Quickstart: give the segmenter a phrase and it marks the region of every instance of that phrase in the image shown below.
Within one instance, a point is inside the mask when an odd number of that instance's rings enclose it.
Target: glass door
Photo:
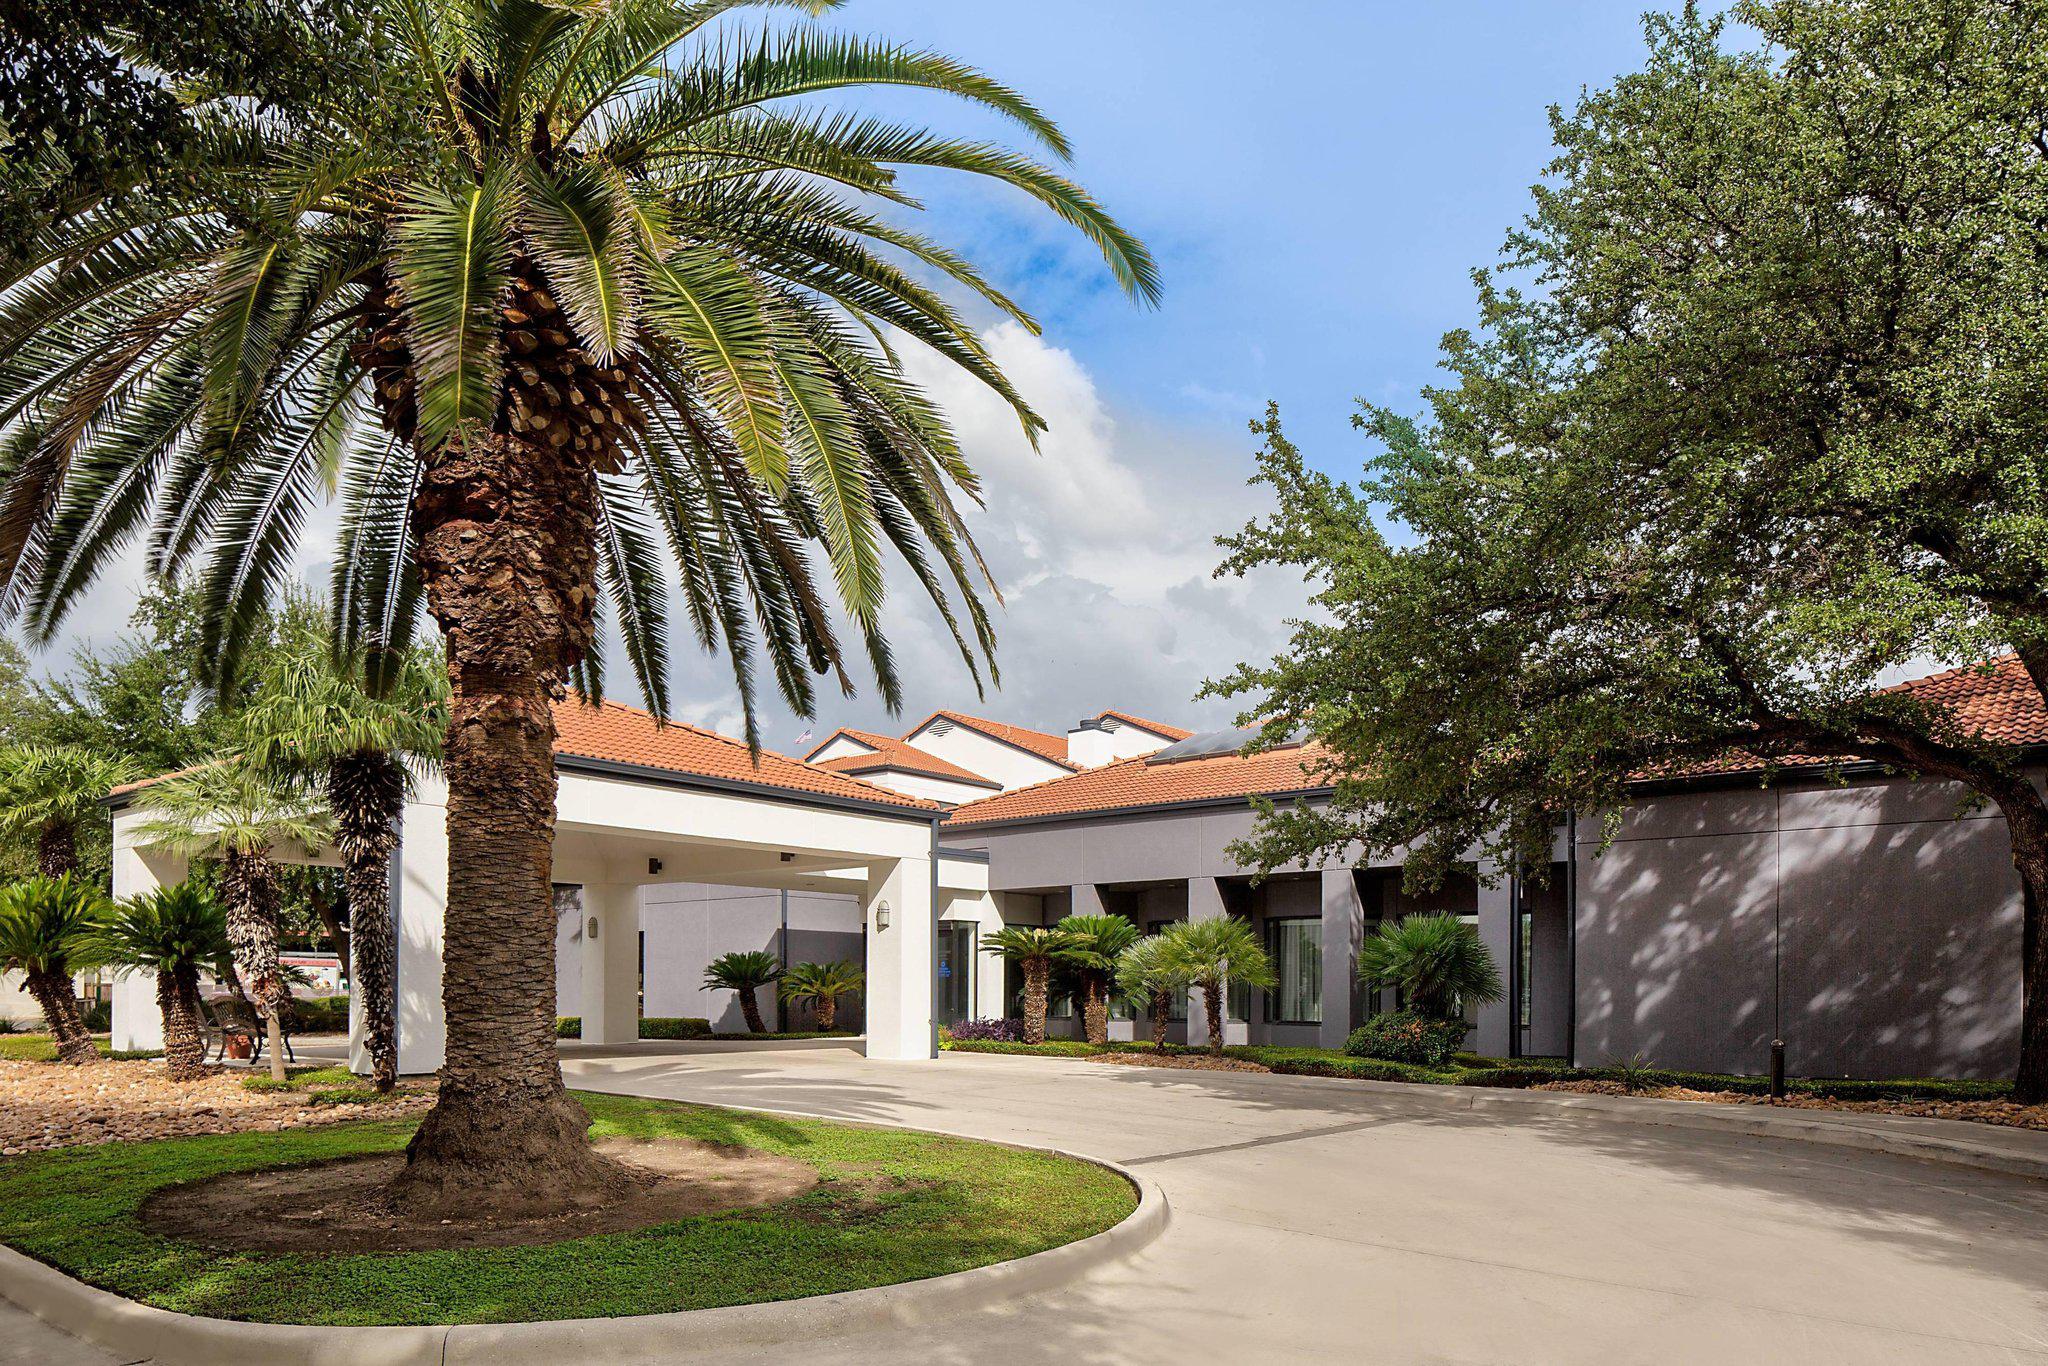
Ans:
[[[973,985],[975,974],[976,925],[972,922],[940,921],[937,928],[936,1006],[939,1024],[949,1025],[973,1018]]]

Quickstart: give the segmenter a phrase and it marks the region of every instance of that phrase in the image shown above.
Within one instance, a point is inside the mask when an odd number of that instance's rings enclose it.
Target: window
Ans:
[[[1322,1022],[1322,951],[1320,918],[1305,917],[1268,920],[1267,939],[1277,978],[1277,987],[1267,995],[1266,1019],[1271,1023],[1314,1024]]]

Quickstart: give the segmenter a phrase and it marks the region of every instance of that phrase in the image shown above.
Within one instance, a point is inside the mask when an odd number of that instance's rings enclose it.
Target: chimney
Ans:
[[[1095,717],[1081,720],[1067,732],[1069,762],[1083,769],[1098,767],[1120,757],[1112,732],[1120,725],[1113,718]]]

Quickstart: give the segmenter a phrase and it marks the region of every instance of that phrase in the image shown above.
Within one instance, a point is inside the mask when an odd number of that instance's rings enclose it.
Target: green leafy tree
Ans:
[[[265,1020],[272,1079],[285,1080],[281,1016],[290,994],[278,960],[279,878],[274,855],[280,847],[311,854],[327,846],[334,827],[308,787],[240,760],[224,759],[143,788],[144,817],[136,832],[141,843],[187,857],[216,860],[216,889],[224,911],[237,976]]]
[[[80,871],[79,842],[81,826],[104,819],[104,800],[114,787],[142,776],[134,763],[124,755],[99,753],[74,745],[24,744],[0,750],[0,839],[33,843],[38,869],[45,876],[56,877]]]
[[[1504,986],[1492,956],[1475,927],[1447,915],[1413,915],[1382,924],[1377,934],[1361,943],[1358,954],[1358,977],[1369,988],[1395,987],[1404,1005],[1422,1015],[1439,1019],[1457,1018],[1466,1003],[1490,1004],[1503,999]]]
[[[1157,292],[1151,258],[1087,193],[1044,163],[1009,148],[796,101],[881,85],[955,96],[1003,118],[1058,159],[1069,150],[1055,124],[1020,94],[944,55],[813,28],[704,39],[701,28],[736,5],[659,0],[559,7],[506,0],[380,0],[366,14],[394,44],[374,96],[319,105],[257,138],[241,104],[209,105],[208,172],[245,188],[249,212],[217,213],[211,201],[99,208],[56,224],[0,282],[0,397],[16,415],[0,444],[0,605],[18,605],[32,636],[47,637],[117,546],[140,536],[156,570],[196,572],[206,595],[208,660],[232,671],[321,490],[338,485],[343,503],[332,605],[343,650],[404,649],[422,604],[444,632],[452,689],[445,755],[451,835],[443,977],[448,1048],[436,1105],[415,1134],[394,1198],[475,1218],[493,1201],[560,1208],[623,1191],[628,1174],[590,1150],[585,1112],[564,1094],[552,1031],[549,918],[555,697],[565,681],[599,697],[598,612],[607,603],[649,706],[665,711],[671,617],[679,611],[701,645],[728,651],[754,739],[755,667],[764,657],[785,700],[810,714],[815,673],[852,686],[837,622],[856,633],[888,706],[901,701],[881,609],[891,552],[938,610],[976,675],[993,642],[956,496],[979,497],[979,483],[942,416],[905,374],[898,347],[932,350],[1011,403],[1027,432],[1043,427],[934,280],[1026,324],[1028,316],[959,254],[910,230],[901,168],[964,173],[1018,189],[1092,240],[1124,288],[1148,300]]]
[[[1233,983],[1251,990],[1268,990],[1277,983],[1275,968],[1250,923],[1230,916],[1169,925],[1160,936],[1165,945],[1159,952],[1165,965],[1191,988],[1202,992],[1210,1053],[1220,1055],[1225,1043],[1225,988]]]
[[[1072,915],[1060,921],[1058,927],[1076,939],[1077,949],[1071,965],[1078,980],[1085,1036],[1088,1042],[1098,1045],[1108,1042],[1108,1007],[1118,955],[1138,939],[1140,933],[1131,921],[1119,915]]]
[[[59,1062],[76,1065],[95,1063],[100,1060],[74,989],[72,974],[94,964],[94,933],[106,910],[105,898],[91,885],[68,876],[36,876],[0,888],[0,965],[23,973],[25,990],[36,1002],[55,1043]]]
[[[1053,968],[1076,966],[1087,951],[1079,939],[1061,927],[1007,926],[981,936],[981,951],[992,953],[1017,966],[1023,978],[1022,1006],[1025,1042],[1033,1045],[1044,1042]]]
[[[1118,987],[1126,997],[1143,1009],[1149,1021],[1152,1040],[1156,1049],[1163,1049],[1175,999],[1187,991],[1191,984],[1170,952],[1170,945],[1162,934],[1143,936],[1125,947],[1116,958],[1115,976]]]
[[[760,987],[774,983],[784,974],[776,954],[765,951],[730,951],[712,960],[706,967],[703,984],[706,989],[729,990],[736,993],[748,1030],[753,1033],[765,1033],[765,1024],[759,1010],[756,992]]]
[[[816,1026],[820,1031],[836,1028],[838,1004],[841,998],[859,993],[864,987],[864,971],[854,963],[843,961],[822,964],[806,962],[792,965],[781,976],[780,991],[783,1001],[793,1004],[810,1004],[814,1010]]]
[[[1649,20],[1646,66],[1555,116],[1556,161],[1498,270],[1481,277],[1480,329],[1446,338],[1447,385],[1430,393],[1426,422],[1369,407],[1356,420],[1383,448],[1355,490],[1309,469],[1269,413],[1259,475],[1277,494],[1278,512],[1228,540],[1230,572],[1273,563],[1309,573],[1320,610],[1273,663],[1220,681],[1266,723],[1264,742],[1306,731],[1336,795],[1326,809],[1273,812],[1242,853],[1263,867],[1358,842],[1378,853],[1412,844],[1409,877],[1427,884],[1478,846],[1494,867],[1547,866],[1557,814],[1619,811],[1638,776],[1710,762],[1855,761],[1960,785],[2003,816],[2024,900],[2019,1096],[2048,1099],[2048,808],[2012,746],[1924,699],[1881,687],[1888,674],[1931,658],[1972,662],[2033,707],[2048,688],[2048,141],[2048,9],[2042,3],[1921,5],[1905,0],[1774,0],[1733,10],[1766,44],[1745,52],[1736,31],[1691,13]]]
[[[90,936],[97,960],[120,970],[151,972],[161,1017],[168,1075],[180,1081],[203,1073],[205,1038],[198,976],[204,970],[226,980],[234,972],[225,916],[217,900],[196,884],[187,880],[114,903]]]
[[[338,946],[349,958],[352,990],[359,996],[376,1089],[389,1092],[396,1085],[396,939],[389,906],[390,861],[398,841],[398,825],[415,767],[437,764],[446,720],[446,671],[438,653],[419,647],[372,662],[362,650],[341,651],[313,611],[302,610],[260,677],[256,693],[240,717],[244,760],[273,773],[320,788],[333,822],[335,848],[341,857],[348,914],[346,943]]]

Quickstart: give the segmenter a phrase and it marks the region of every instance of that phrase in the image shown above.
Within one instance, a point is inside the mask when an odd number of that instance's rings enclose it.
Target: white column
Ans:
[[[444,787],[422,784],[421,799],[405,805],[395,900],[397,929],[397,1027],[399,1072],[406,1075],[435,1073],[445,1060],[445,1020],[442,1001],[443,938],[447,893],[448,849]],[[356,1046],[352,1027],[351,1067],[359,1072],[368,1072],[368,1055]]]
[[[1351,1003],[1357,996],[1358,968],[1358,942],[1365,929],[1365,908],[1358,898],[1358,880],[1349,868],[1324,868],[1323,873],[1323,1024],[1316,1041],[1326,1048],[1342,1048],[1359,1022],[1352,1018]]]
[[[639,914],[637,891],[632,885],[615,884],[584,884],[582,898],[583,927],[580,948],[582,1040],[587,1043],[621,1044],[637,1041],[639,1024],[638,976]]]
[[[935,1047],[933,976],[935,919],[930,858],[906,858],[870,864],[864,906],[867,950],[866,1051],[870,1059],[906,1060],[932,1058]]]
[[[141,894],[184,880],[188,870],[185,859],[156,850],[139,849],[129,842],[142,815],[132,810],[115,816],[112,858],[112,894],[117,900]],[[155,1050],[164,1047],[161,1012],[156,996],[154,973],[132,970],[114,977],[111,1000],[111,1047],[116,1050]]]

